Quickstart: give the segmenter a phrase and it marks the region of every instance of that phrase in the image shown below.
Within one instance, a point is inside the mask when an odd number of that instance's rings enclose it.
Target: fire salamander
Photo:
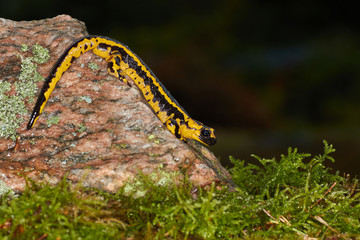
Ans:
[[[57,83],[61,78],[63,74],[80,55],[91,50],[95,54],[103,58],[107,61],[108,72],[130,86],[129,82],[126,80],[125,76],[130,77],[141,91],[146,100],[158,117],[168,129],[172,133],[181,140],[192,139],[196,140],[206,145],[215,145],[216,139],[213,128],[206,127],[201,123],[192,119],[171,95],[146,64],[125,45],[111,38],[100,36],[86,36],[72,44],[63,54],[57,62],[44,84],[39,95],[28,124],[27,129],[30,130],[36,123]]]

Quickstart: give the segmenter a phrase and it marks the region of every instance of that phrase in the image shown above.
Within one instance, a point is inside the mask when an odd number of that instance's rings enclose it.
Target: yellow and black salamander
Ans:
[[[44,84],[39,95],[27,127],[30,130],[35,124],[38,118],[42,112],[49,98],[57,83],[61,78],[63,74],[79,56],[85,52],[92,50],[93,53],[103,58],[108,62],[107,66],[109,74],[118,78],[130,86],[130,85],[124,76],[128,76],[138,87],[146,100],[158,117],[175,136],[184,141],[187,139],[194,139],[206,145],[213,145],[217,142],[213,129],[205,126],[201,123],[192,119],[171,95],[146,64],[125,45],[111,38],[100,36],[86,36],[72,44],[63,54],[57,62]]]

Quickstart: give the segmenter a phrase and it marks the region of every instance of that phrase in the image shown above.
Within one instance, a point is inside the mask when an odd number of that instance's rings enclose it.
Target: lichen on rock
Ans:
[[[11,90],[11,84],[8,82],[0,81],[0,138],[10,138],[15,141],[16,135],[16,130],[20,125],[23,121],[23,117],[27,112],[25,105],[22,98],[14,95],[10,95],[6,94]],[[17,89],[20,87],[16,85]]]
[[[20,126],[24,119],[24,117],[28,112],[25,106],[25,101],[32,102],[36,92],[37,92],[37,87],[36,82],[45,80],[38,72],[37,69],[38,64],[43,64],[47,62],[50,56],[49,51],[37,43],[32,46],[32,57],[23,57],[23,54],[29,50],[29,46],[23,43],[20,47],[20,52],[16,55],[20,58],[21,64],[20,74],[17,77],[18,81],[13,84],[9,82],[0,81],[0,138],[9,138],[14,140],[18,134],[16,131]],[[15,90],[16,94],[10,92],[12,88]]]

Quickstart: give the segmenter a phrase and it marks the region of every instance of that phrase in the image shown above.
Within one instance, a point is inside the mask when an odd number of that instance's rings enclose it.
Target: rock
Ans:
[[[37,181],[59,182],[64,176],[75,183],[81,181],[83,186],[97,188],[112,192],[117,191],[127,179],[132,178],[140,171],[146,175],[160,169],[164,171],[186,173],[195,185],[207,185],[214,181],[224,183],[233,189],[234,185],[229,175],[212,153],[198,143],[191,141],[184,143],[173,136],[163,125],[143,99],[136,86],[130,87],[108,74],[105,61],[91,52],[86,53],[76,60],[58,83],[44,111],[33,128],[25,130],[38,93],[44,82],[21,78],[21,74],[27,74],[28,66],[36,65],[32,75],[39,77],[35,71],[46,77],[61,54],[71,43],[87,34],[85,24],[64,14],[54,18],[35,21],[25,21],[17,22],[0,18],[0,93],[2,117],[0,121],[0,130],[3,131],[0,140],[0,180],[14,191],[22,191],[25,186],[25,176]],[[37,64],[34,55],[34,47],[36,43],[50,51],[50,60],[43,64]],[[96,66],[91,70],[88,66],[89,62]],[[20,137],[18,144],[14,147],[16,137]],[[14,130],[6,133],[12,126]],[[12,120],[9,116],[15,116]]]

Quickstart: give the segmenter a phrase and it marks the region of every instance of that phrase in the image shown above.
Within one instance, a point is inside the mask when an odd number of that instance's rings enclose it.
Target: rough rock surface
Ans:
[[[37,123],[30,131],[26,130],[26,125],[35,102],[26,102],[27,113],[17,132],[20,140],[14,151],[15,140],[0,138],[0,180],[13,190],[20,191],[25,187],[25,175],[35,180],[56,183],[64,177],[74,182],[82,181],[82,185],[114,192],[128,179],[135,176],[140,171],[147,174],[160,169],[167,171],[179,171],[187,174],[192,182],[197,185],[205,185],[215,181],[234,187],[231,178],[213,154],[204,147],[194,142],[184,143],[175,138],[163,125],[145,102],[136,86],[129,87],[107,73],[106,62],[89,51],[76,60],[59,82]],[[18,78],[21,67],[21,44],[33,45],[37,43],[50,50],[50,59],[47,63],[39,65],[37,70],[45,78],[61,54],[71,43],[87,34],[85,24],[64,14],[54,18],[35,21],[24,21],[18,22],[0,18],[0,79],[4,82],[15,84]],[[89,61],[99,66],[97,70],[87,68]],[[49,124],[48,120],[55,117],[59,120],[56,124]],[[7,94],[17,96],[13,86]],[[37,82],[38,92],[44,82]]]

